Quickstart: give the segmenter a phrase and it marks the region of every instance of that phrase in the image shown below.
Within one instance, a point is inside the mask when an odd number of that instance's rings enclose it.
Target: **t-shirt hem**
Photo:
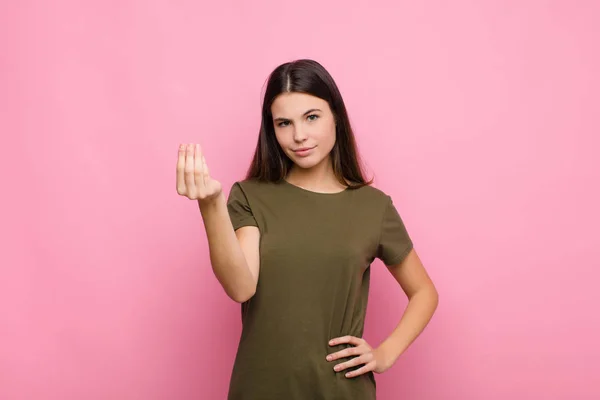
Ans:
[[[234,231],[242,227],[247,226],[253,226],[258,227],[258,225],[254,220],[254,218],[248,218],[248,219],[237,221],[234,223],[233,224]]]
[[[413,248],[414,247],[412,243],[413,242],[411,242],[406,250],[405,250],[401,253],[393,257],[389,260],[387,260],[384,264],[389,267],[397,264],[403,261],[408,255]]]

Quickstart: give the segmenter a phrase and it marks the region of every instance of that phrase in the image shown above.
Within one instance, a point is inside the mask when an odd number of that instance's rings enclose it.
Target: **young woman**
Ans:
[[[213,271],[228,295],[242,305],[243,328],[229,387],[228,400],[296,400],[335,399],[370,400],[376,397],[374,374],[386,371],[422,331],[437,308],[438,294],[415,250],[405,227],[390,197],[366,181],[361,170],[353,133],[342,97],[332,77],[319,63],[311,60],[300,60],[280,65],[270,74],[262,107],[262,121],[254,157],[245,180],[235,182],[226,200],[221,184],[212,177],[198,144],[180,145],[177,166],[177,190],[179,194],[198,201],[207,234]],[[408,306],[394,331],[378,347],[373,347],[362,338],[370,281],[370,266],[376,257],[381,259],[409,298]]]

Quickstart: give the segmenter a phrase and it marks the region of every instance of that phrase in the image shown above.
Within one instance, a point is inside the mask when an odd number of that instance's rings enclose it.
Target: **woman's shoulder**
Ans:
[[[366,199],[379,202],[387,202],[390,197],[385,191],[370,184],[369,185],[365,185],[357,189],[351,189],[361,195]]]
[[[267,181],[259,180],[255,178],[247,178],[233,182],[233,186],[237,186],[245,190],[252,190],[264,188],[272,186],[276,184],[275,182],[271,182]]]
[[[231,189],[233,191],[239,191],[243,192],[246,196],[251,195],[255,195],[253,196],[270,193],[277,183],[273,182],[266,181],[260,180],[254,178],[246,179],[239,180],[234,182]]]

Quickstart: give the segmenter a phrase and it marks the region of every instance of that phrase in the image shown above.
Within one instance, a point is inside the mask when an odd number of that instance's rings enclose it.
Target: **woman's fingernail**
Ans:
[[[326,357],[327,361],[331,361],[332,357],[330,356],[328,356]]]

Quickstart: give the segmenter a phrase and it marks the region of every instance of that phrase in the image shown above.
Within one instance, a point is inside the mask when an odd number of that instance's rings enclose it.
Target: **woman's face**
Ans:
[[[279,144],[287,156],[299,167],[305,169],[312,168],[323,163],[330,162],[330,153],[336,141],[336,132],[335,119],[328,103],[324,100],[308,94],[292,92],[282,94],[276,97],[271,107],[275,134]]]

